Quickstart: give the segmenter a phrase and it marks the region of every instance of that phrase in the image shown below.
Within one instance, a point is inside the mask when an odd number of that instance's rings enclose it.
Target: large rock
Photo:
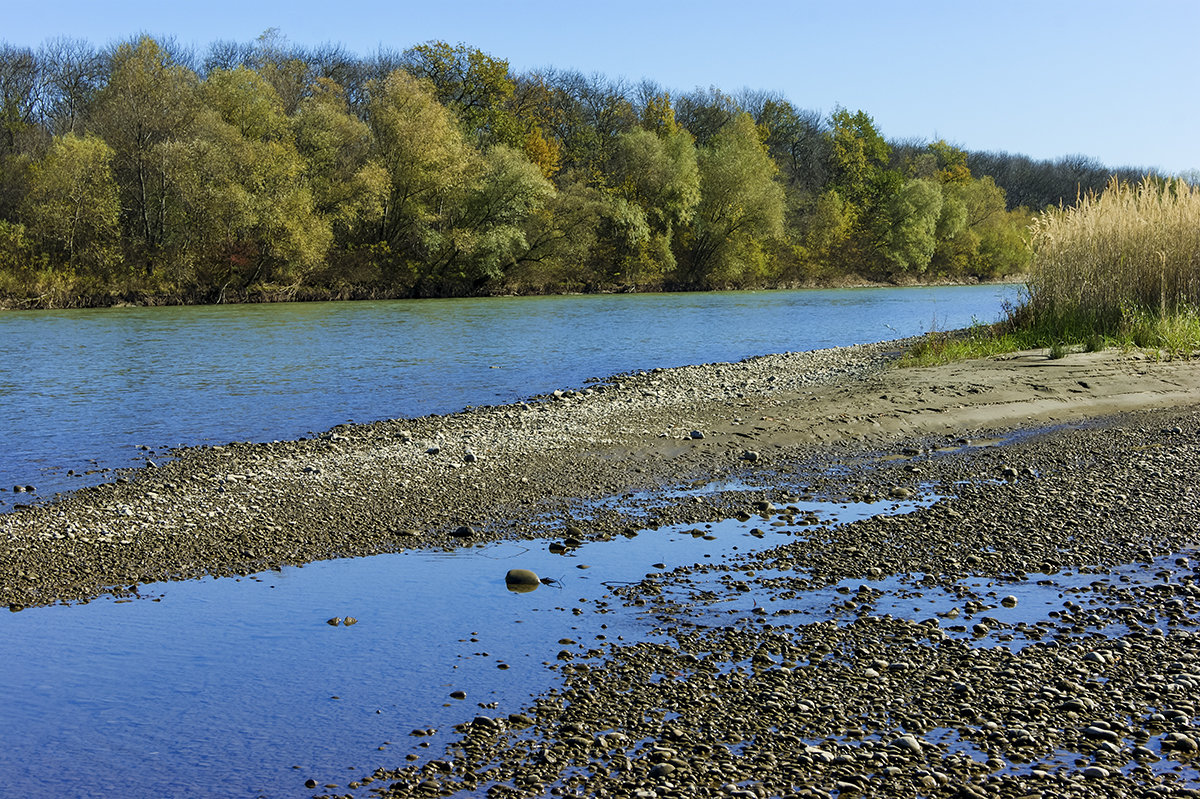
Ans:
[[[506,585],[509,591],[520,593],[530,592],[536,589],[540,584],[539,578],[533,570],[523,569],[512,569],[507,572],[505,579]]]

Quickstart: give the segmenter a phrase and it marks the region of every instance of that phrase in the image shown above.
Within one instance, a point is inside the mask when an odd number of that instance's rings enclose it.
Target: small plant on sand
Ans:
[[[902,366],[927,366],[948,363],[969,358],[990,356],[1021,349],[1023,342],[1005,329],[1003,324],[987,325],[976,321],[971,327],[956,331],[931,331],[917,341],[902,357],[898,363]]]

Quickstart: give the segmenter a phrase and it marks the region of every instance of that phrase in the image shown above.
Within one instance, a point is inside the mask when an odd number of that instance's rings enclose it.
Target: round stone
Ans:
[[[505,578],[506,587],[512,592],[521,593],[529,592],[535,590],[540,584],[540,580],[537,574],[531,570],[517,568],[508,571]]]

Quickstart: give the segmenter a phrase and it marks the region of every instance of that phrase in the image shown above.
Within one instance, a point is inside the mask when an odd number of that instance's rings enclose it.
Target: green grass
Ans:
[[[916,342],[899,360],[900,367],[932,366],[969,359],[990,357],[1020,351],[1045,349],[1049,359],[1063,358],[1076,351],[1097,352],[1112,348],[1148,352],[1156,358],[1165,359],[1200,357],[1200,312],[1189,310],[1163,317],[1146,313],[1128,314],[1110,334],[1102,333],[1079,318],[1060,320],[1062,324],[1031,324],[1020,321],[1020,316],[992,325],[978,325],[956,331],[931,331]]]
[[[998,326],[974,325],[969,329],[958,331],[931,331],[917,341],[900,359],[899,365],[903,367],[937,365],[974,358],[988,357],[1023,349],[1021,340],[1010,332],[1001,331]]]

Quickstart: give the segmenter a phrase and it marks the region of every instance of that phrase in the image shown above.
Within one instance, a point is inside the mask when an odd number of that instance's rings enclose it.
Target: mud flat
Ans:
[[[605,638],[566,643],[557,660],[562,684],[521,709],[463,720],[458,741],[442,754],[420,750],[348,785],[313,781],[307,789],[332,795],[829,796],[1168,796],[1197,794],[1200,568],[1193,550],[1200,537],[1200,369],[1195,361],[1162,362],[1123,353],[1076,354],[1054,362],[1039,352],[928,369],[888,369],[900,345],[884,344],[616,377],[521,405],[339,429],[313,440],[188,450],[173,461],[45,506],[22,509],[0,520],[0,600],[14,608],[126,591],[153,580],[257,571],[277,565],[414,547],[449,547],[498,538],[598,539],[669,523],[697,526],[738,515],[792,534],[793,542],[733,563],[685,566],[613,589],[613,599],[643,609],[654,633],[637,645]],[[798,511],[806,495],[849,500],[931,498],[935,503],[905,516],[880,516],[843,526],[822,525]],[[812,596],[829,596],[828,606],[814,613]]]

